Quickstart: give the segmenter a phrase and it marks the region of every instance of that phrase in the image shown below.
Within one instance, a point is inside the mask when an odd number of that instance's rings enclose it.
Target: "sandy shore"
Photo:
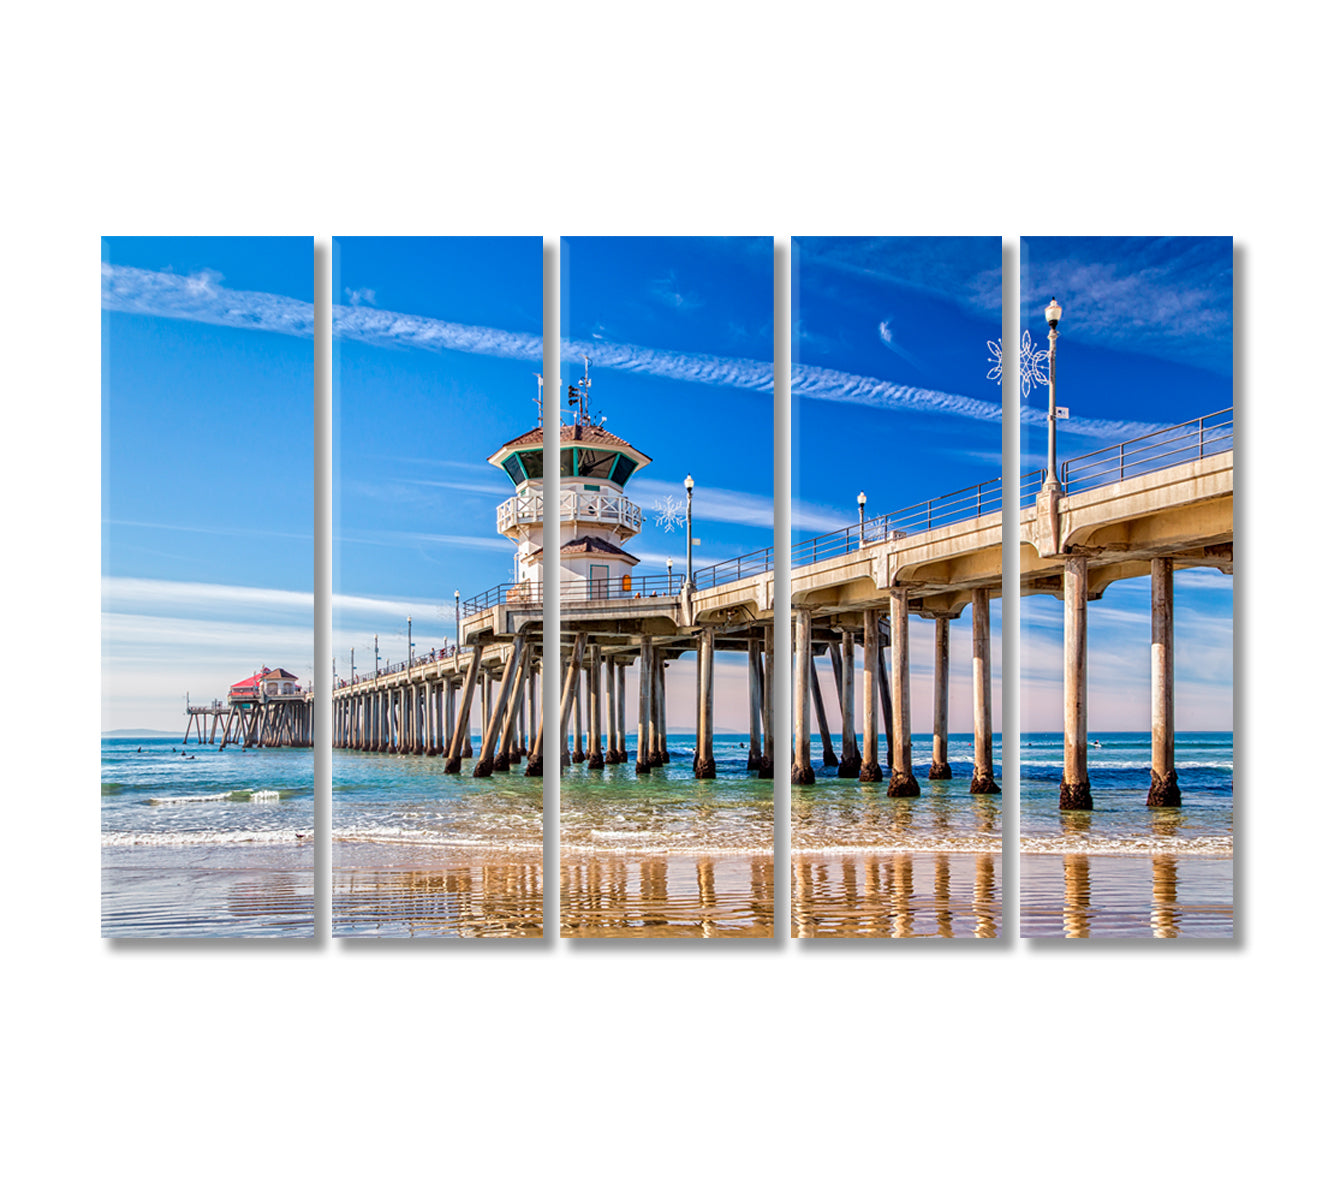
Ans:
[[[795,851],[793,855],[792,936],[800,938],[901,938],[905,937],[994,938],[999,934],[1001,915],[1000,855],[996,853],[897,851],[883,849],[833,853]]]
[[[176,846],[103,846],[102,851],[102,936],[118,938],[175,937],[312,937],[314,933],[314,850],[312,844],[243,844]]]
[[[687,853],[664,855],[583,851],[561,856],[561,935],[578,938],[767,938],[773,935],[773,863],[770,855],[706,854]]]
[[[542,859],[541,849],[500,851],[414,842],[376,843],[334,841],[332,895],[334,937],[541,937],[543,932]]]
[[[1162,853],[1132,856],[1085,854],[1021,854],[1021,936],[1040,938],[1227,938],[1233,935],[1233,860],[1229,857]]]

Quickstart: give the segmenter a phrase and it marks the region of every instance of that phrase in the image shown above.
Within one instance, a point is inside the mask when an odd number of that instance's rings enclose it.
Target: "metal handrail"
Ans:
[[[1188,462],[1197,461],[1233,448],[1233,408],[1228,408],[1065,461],[1061,468],[1062,490],[1067,493],[1085,490]]]

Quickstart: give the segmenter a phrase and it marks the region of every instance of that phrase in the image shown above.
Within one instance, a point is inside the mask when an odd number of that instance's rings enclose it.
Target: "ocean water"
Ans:
[[[1089,734],[1088,763],[1094,810],[1083,813],[1062,813],[1059,809],[1059,786],[1062,772],[1063,740],[1061,733],[1032,733],[1021,736],[1020,754],[1022,791],[1020,818],[1021,850],[1026,854],[1080,852],[1100,854],[1138,854],[1167,850],[1179,855],[1231,855],[1233,824],[1233,743],[1231,733],[1177,733],[1174,754],[1183,803],[1179,809],[1149,808],[1145,803],[1150,782],[1151,743],[1148,733],[1101,732]]]
[[[1089,775],[1094,807],[1090,812],[1061,812],[1058,804],[1064,742],[1060,733],[1031,733],[1021,737],[1021,932],[1024,937],[1231,937],[1233,930],[1233,740],[1230,732],[1177,732],[1174,756],[1182,798],[1180,808],[1150,808],[1145,803],[1150,782],[1150,738],[1147,733],[1097,732],[1089,734]]]
[[[102,738],[101,811],[103,934],[110,937],[187,936],[313,936],[313,752],[308,749],[249,748],[183,745],[175,738],[107,738]]]

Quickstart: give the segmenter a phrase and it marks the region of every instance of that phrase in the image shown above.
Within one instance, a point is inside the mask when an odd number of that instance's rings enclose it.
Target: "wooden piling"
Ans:
[[[1174,764],[1174,595],[1173,562],[1170,558],[1156,557],[1151,560],[1151,782],[1146,804],[1153,807],[1178,807],[1182,801]]]
[[[948,757],[948,728],[950,625],[950,616],[938,614],[935,619],[933,734],[932,760],[928,773],[928,779],[951,779],[952,775]]]
[[[706,627],[699,632],[698,649],[700,667],[698,701],[700,743],[696,758],[695,775],[697,779],[714,779],[716,775],[716,766],[713,753],[713,718],[714,646],[715,634],[712,627]]]
[[[995,794],[1001,790],[995,782],[993,774],[990,645],[990,593],[988,588],[979,588],[972,591],[973,652],[974,769],[969,792],[976,794]]]
[[[809,726],[810,716],[811,628],[811,611],[805,608],[797,608],[795,612],[795,675],[794,679],[795,741],[791,780],[794,785],[810,785],[816,781],[811,763]]]
[[[845,627],[842,635],[841,670],[841,731],[842,753],[838,771],[839,778],[856,778],[860,773],[862,755],[858,745],[855,727],[854,692],[853,680],[855,656],[855,642],[853,629]]]

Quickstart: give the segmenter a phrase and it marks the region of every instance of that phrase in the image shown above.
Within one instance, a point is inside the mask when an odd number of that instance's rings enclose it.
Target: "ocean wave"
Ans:
[[[314,829],[293,830],[253,831],[249,830],[225,831],[138,832],[130,831],[103,833],[101,843],[103,847],[146,846],[171,847],[230,845],[283,845],[314,844]]]
[[[497,851],[509,851],[541,854],[543,849],[540,832],[534,840],[499,838],[493,836],[446,833],[440,831],[387,826],[359,827],[335,828],[331,839],[336,843],[357,843],[381,845],[414,845],[490,852]]]
[[[164,806],[223,801],[261,803],[278,803],[283,794],[278,790],[266,789],[236,789],[230,791],[200,794],[188,794],[173,796],[155,796],[147,798],[146,802],[153,805]]]
[[[1138,770],[1147,771],[1151,769],[1151,759],[1105,759],[1090,753],[1088,764],[1090,770]],[[1175,761],[1176,771],[1216,769],[1232,772],[1234,763],[1230,760],[1199,760]],[[1063,762],[1062,754],[1058,753],[1047,757],[1021,757],[1021,767],[1061,767]]]
[[[1231,857],[1233,853],[1233,837],[1221,834],[1190,837],[1157,837],[1148,835],[1119,838],[1100,836],[1055,835],[1051,836],[1020,837],[1020,851],[1025,854],[1066,855],[1074,854],[1127,856],[1166,855],[1177,857],[1209,856],[1214,857]]]

